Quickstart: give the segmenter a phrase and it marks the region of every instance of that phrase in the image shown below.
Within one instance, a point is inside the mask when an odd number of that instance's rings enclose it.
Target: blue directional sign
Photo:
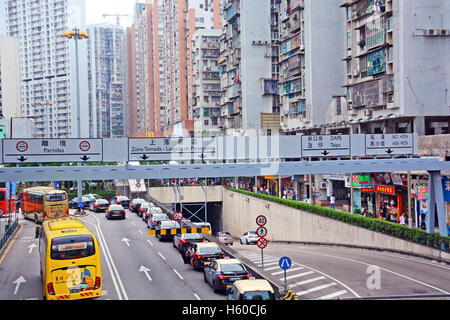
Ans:
[[[78,208],[80,208],[80,209],[84,207],[84,206],[83,202],[79,202],[78,204]]]
[[[292,264],[292,262],[290,258],[288,257],[281,257],[279,261],[279,265],[281,269],[286,270],[290,268]]]
[[[58,189],[62,188],[61,187],[61,183],[60,182],[56,182],[55,184],[55,188]]]

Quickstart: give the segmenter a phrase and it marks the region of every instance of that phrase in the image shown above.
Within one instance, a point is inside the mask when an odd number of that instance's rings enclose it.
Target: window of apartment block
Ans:
[[[348,31],[347,34],[347,48],[351,48],[352,46],[352,31]]]
[[[341,107],[341,97],[337,97],[335,98],[336,100],[336,115],[341,115],[342,112]]]

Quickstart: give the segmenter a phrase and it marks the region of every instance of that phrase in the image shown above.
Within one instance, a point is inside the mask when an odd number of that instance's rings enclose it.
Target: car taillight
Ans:
[[[95,290],[99,289],[101,285],[101,279],[100,277],[96,277],[94,289]]]
[[[199,253],[195,253],[194,257],[198,259],[200,259],[204,256],[197,254]]]
[[[53,295],[55,295],[54,286],[53,288],[53,283],[51,282],[47,284],[47,288],[48,294]]]
[[[100,206],[97,204],[92,205],[95,207],[96,207]]]
[[[114,203],[119,204],[122,202],[118,200]]]
[[[226,257],[225,256],[223,253],[221,256],[222,259]]]
[[[222,275],[218,275],[218,279],[222,280],[226,280],[229,278],[226,276]]]
[[[122,210],[121,213],[125,214],[125,210]]]
[[[243,278],[245,279],[249,279],[250,278],[250,274],[248,273],[244,275]]]

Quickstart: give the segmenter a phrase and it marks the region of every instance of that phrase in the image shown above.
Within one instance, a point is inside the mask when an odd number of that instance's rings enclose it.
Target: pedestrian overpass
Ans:
[[[441,171],[450,171],[450,162],[441,161],[436,158],[414,158],[418,154],[417,145],[417,134],[360,134],[356,135],[273,136],[220,137],[214,138],[146,138],[112,139],[3,139],[1,144],[2,163],[9,165],[0,167],[0,182],[22,181],[75,181],[92,180],[117,180],[209,178],[341,174],[374,173],[406,171],[427,171],[429,179],[428,218],[428,232],[433,232],[434,220],[436,208],[441,236],[447,234],[445,204],[443,198]],[[42,163],[61,162],[60,166],[43,166]],[[170,164],[149,164],[149,161],[167,162],[171,160]],[[20,164],[39,163],[39,166],[24,167]],[[174,164],[173,160],[183,162],[188,164]],[[64,165],[66,163],[76,163],[76,166]],[[91,165],[90,161],[97,161],[97,165]],[[138,165],[132,161],[140,161]]]

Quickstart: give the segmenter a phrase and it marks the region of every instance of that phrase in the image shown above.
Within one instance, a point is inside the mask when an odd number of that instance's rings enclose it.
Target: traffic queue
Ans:
[[[204,281],[210,285],[215,293],[228,293],[228,299],[235,300],[271,300],[275,299],[274,291],[269,283],[265,280],[256,280],[251,274],[240,260],[228,257],[217,243],[208,241],[206,237],[200,232],[188,233],[156,232],[156,237],[161,241],[165,240],[172,241],[173,246],[179,253],[184,263],[191,265],[192,270],[197,271],[203,271]],[[145,221],[149,229],[154,229],[158,231],[165,230],[181,229],[182,223],[186,224],[190,220],[182,220],[182,215],[177,217],[177,212],[173,213],[171,219],[167,214],[163,213],[161,208],[142,199],[133,199],[130,203],[130,210],[135,213]],[[229,245],[233,245],[233,240],[229,233],[221,231],[217,233],[218,240],[223,243]],[[208,228],[211,235],[211,227],[209,223],[201,222],[199,223],[193,222],[192,225],[198,228]]]
[[[76,198],[70,201],[70,207],[77,207],[83,210],[87,208],[94,212],[105,212],[105,216],[108,220],[115,218],[125,219],[126,209],[128,209],[142,219],[149,229],[155,230],[155,236],[161,241],[165,240],[172,241],[174,248],[179,252],[184,264],[190,264],[193,271],[203,271],[204,281],[210,285],[215,293],[227,293],[229,300],[275,300],[274,291],[267,280],[255,279],[240,260],[228,257],[216,242],[208,241],[203,232],[212,235],[210,223],[204,222],[191,222],[182,218],[182,214],[178,211],[169,216],[159,207],[152,203],[140,198],[130,199],[124,196],[115,196],[110,202],[94,194],[89,194],[80,199]],[[233,245],[233,239],[228,232],[222,231],[217,233],[217,241],[227,245]],[[240,244],[253,242],[253,233],[249,232],[243,235],[244,241],[240,239]],[[196,228],[198,232],[175,233],[171,230],[190,229],[186,223]]]

